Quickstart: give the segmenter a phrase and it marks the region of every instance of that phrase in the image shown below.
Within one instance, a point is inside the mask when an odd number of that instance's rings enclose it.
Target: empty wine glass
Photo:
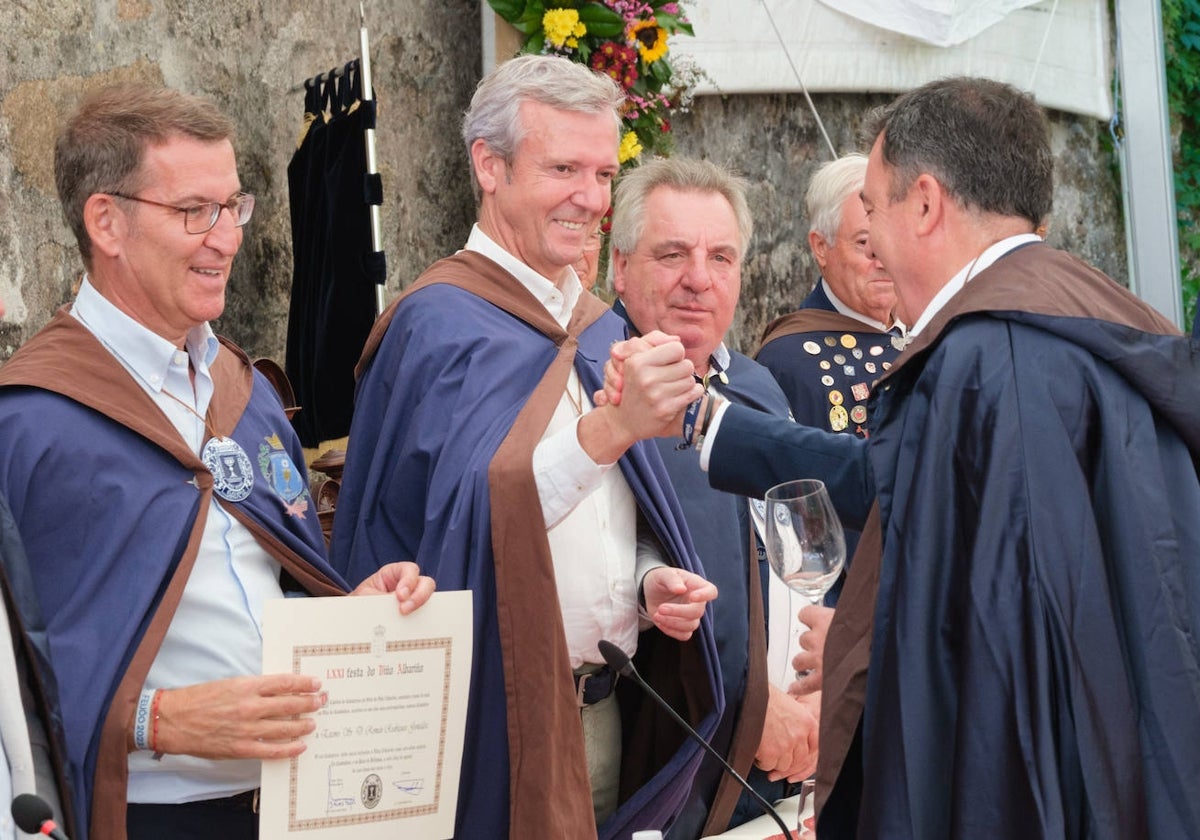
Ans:
[[[787,586],[817,605],[836,581],[844,565],[846,552],[843,530],[823,482],[815,479],[801,479],[782,483],[771,488],[766,495],[766,533],[765,546],[771,568]]]

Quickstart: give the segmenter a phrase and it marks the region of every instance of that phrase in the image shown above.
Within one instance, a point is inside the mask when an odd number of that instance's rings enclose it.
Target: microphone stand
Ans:
[[[598,649],[608,665],[622,676],[630,678],[642,688],[684,731],[704,748],[751,796],[765,813],[771,817],[779,826],[785,840],[789,840],[793,835],[793,830],[788,828],[774,808],[703,738],[647,683],[637,671],[627,654],[616,645],[606,640],[601,640],[598,644]]]

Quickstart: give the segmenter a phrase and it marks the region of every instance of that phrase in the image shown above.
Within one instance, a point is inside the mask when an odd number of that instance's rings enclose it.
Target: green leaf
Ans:
[[[658,13],[656,17],[659,26],[666,30],[669,34],[680,33],[694,36],[693,26],[684,20],[678,15],[662,13]]]
[[[545,33],[540,31],[530,37],[523,48],[523,52],[530,54],[539,54],[543,51],[545,43]]]
[[[489,6],[502,18],[508,22],[511,23],[521,18],[524,12],[526,4],[526,0],[488,0]]]
[[[589,36],[608,39],[615,38],[624,32],[625,24],[621,16],[599,3],[589,2],[579,7],[579,18],[586,25]]]
[[[542,31],[542,21],[545,11],[541,0],[528,0],[525,10],[520,18],[509,22],[526,37]]]

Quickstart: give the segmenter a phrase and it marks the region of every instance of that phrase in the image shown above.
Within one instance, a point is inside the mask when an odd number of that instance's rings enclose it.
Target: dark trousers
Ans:
[[[131,803],[127,804],[127,840],[239,840],[258,840],[258,827],[259,815],[245,805],[243,796],[181,804],[151,804]]]

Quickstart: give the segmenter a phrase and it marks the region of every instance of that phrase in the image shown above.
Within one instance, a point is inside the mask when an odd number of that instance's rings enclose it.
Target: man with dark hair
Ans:
[[[796,473],[824,477],[839,490],[842,514],[859,517],[872,484],[878,496],[824,645],[825,674],[817,797],[819,836],[860,838],[1199,837],[1200,828],[1200,618],[1200,475],[1200,355],[1174,325],[1095,269],[1044,244],[1035,232],[1052,207],[1052,160],[1045,117],[1033,99],[1004,83],[955,77],[931,83],[900,97],[871,122],[872,146],[863,194],[872,249],[895,280],[901,316],[916,337],[871,395],[871,440],[849,449],[834,437],[728,406],[706,438],[713,484],[746,493]],[[637,348],[616,346],[617,362]]]
[[[637,656],[639,670],[669,694],[705,735],[711,735],[723,705],[706,605],[717,590],[695,572],[695,552],[656,448],[644,440],[699,392],[679,341],[656,348],[662,372],[647,364],[654,379],[636,382],[623,405],[593,409],[586,396],[600,386],[610,343],[624,337],[624,325],[599,299],[583,290],[574,268],[610,201],[610,185],[618,170],[618,114],[624,95],[611,79],[560,57],[524,56],[503,63],[480,82],[464,120],[463,136],[479,201],[478,220],[463,251],[432,266],[381,318],[367,343],[333,534],[333,562],[353,577],[371,572],[383,556],[410,556],[444,588],[473,589],[475,652],[456,836],[466,838],[564,838],[626,837],[635,828],[666,828],[682,806],[701,755],[630,681],[617,686],[596,645],[604,639]]]
[[[261,675],[262,604],[287,592],[340,595],[350,588],[326,562],[320,525],[308,503],[303,455],[273,389],[238,348],[215,337],[208,322],[222,313],[228,276],[255,204],[238,179],[230,122],[210,102],[167,89],[133,85],[105,88],[86,98],[61,132],[55,148],[55,171],[60,199],[88,272],[76,297],[0,369],[0,484],[23,540],[61,697],[69,770],[80,818],[75,840],[147,840],[162,837],[250,840],[258,836],[257,797],[261,760],[298,755],[324,701],[317,678],[292,674]],[[404,613],[428,599],[434,584],[408,563],[390,565],[355,590],[358,595],[394,591]]]
[[[616,192],[611,233],[613,283],[619,299],[613,308],[625,317],[634,333],[655,330],[678,336],[708,392],[787,418],[787,400],[766,369],[726,346],[723,339],[732,322],[741,289],[741,267],[753,230],[744,181],[710,162],[685,158],[651,160],[623,175]],[[713,743],[769,802],[787,795],[787,781],[799,781],[815,770],[818,697],[796,701],[775,683],[782,675],[768,673],[764,593],[772,572],[760,558],[746,498],[711,489],[693,448],[680,448],[675,438],[659,438],[657,444],[680,500],[707,577],[718,585],[721,595],[713,604],[714,628],[728,708]],[[760,815],[760,807],[710,758],[698,776],[688,806],[672,830],[672,837],[709,836]],[[787,624],[790,615],[770,616]]]

